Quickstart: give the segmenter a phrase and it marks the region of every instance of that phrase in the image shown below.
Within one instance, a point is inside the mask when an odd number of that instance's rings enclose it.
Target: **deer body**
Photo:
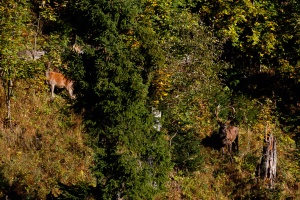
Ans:
[[[18,52],[18,57],[21,58],[25,59],[27,61],[33,60],[37,60],[41,58],[44,54],[45,56],[46,51],[40,50],[26,50]]]
[[[230,155],[232,152],[232,147],[234,143],[235,148],[236,146],[235,150],[238,151],[238,132],[239,132],[237,127],[230,125],[220,125],[220,129],[219,132],[221,140],[222,147],[222,151],[224,155],[224,148],[227,147],[229,151]]]
[[[68,92],[71,99],[75,99],[75,97],[73,94],[73,84],[74,82],[72,80],[68,79],[62,74],[57,72],[49,71],[49,68],[46,72],[46,77],[48,82],[51,86],[51,97],[54,98],[54,91],[55,87],[62,88],[66,88],[66,89]]]
[[[215,115],[216,113],[217,121],[220,127],[219,130],[220,140],[221,138],[222,152],[224,156],[224,148],[227,147],[230,154],[231,157],[232,151],[232,147],[234,143],[237,153],[238,151],[238,137],[239,131],[237,127],[230,124],[230,121],[223,122],[219,119],[218,115],[219,109],[220,108],[218,105]]]

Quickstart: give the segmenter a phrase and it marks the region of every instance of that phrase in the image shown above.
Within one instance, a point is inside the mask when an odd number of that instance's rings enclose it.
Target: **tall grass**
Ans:
[[[276,116],[271,111],[269,105],[264,105],[258,114],[256,122],[251,125],[247,125],[244,123],[239,124],[239,153],[233,156],[233,161],[231,163],[228,155],[223,157],[220,151],[208,146],[201,147],[201,154],[205,155],[205,161],[202,168],[197,171],[187,175],[181,171],[174,171],[170,174],[170,178],[167,187],[170,189],[164,194],[157,196],[156,200],[169,199],[175,200],[188,199],[194,200],[203,199],[203,200],[226,199],[300,199],[299,184],[300,177],[299,158],[297,154],[296,145],[289,134],[284,133],[276,120]],[[256,177],[255,173],[257,164],[259,163],[262,155],[265,136],[271,133],[276,136],[277,144],[277,177],[275,181],[275,188],[271,190],[268,186],[268,180],[261,180]],[[199,129],[200,141],[203,137],[203,130]],[[209,129],[217,131],[218,127],[212,125]]]
[[[6,128],[4,121],[7,112],[3,87],[0,87],[0,152],[0,175],[3,180],[0,184],[0,198],[8,195],[18,197],[45,199],[47,194],[52,193],[54,196],[59,194],[58,183],[69,185],[79,182],[86,182],[90,184],[95,184],[95,180],[92,176],[90,169],[93,163],[93,152],[87,143],[81,116],[76,114],[72,111],[71,104],[63,91],[51,102],[48,86],[42,84],[38,84],[33,80],[22,81],[14,82],[13,96],[11,98],[11,103],[12,129]]]

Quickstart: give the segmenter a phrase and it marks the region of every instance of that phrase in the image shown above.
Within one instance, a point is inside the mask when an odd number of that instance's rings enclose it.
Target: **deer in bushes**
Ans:
[[[73,86],[74,82],[71,80],[66,78],[63,74],[56,72],[50,71],[50,62],[48,62],[48,64],[46,72],[46,78],[48,83],[51,87],[51,96],[52,100],[55,96],[54,95],[54,91],[55,87],[62,88],[66,88],[71,99],[75,99],[75,95],[73,95]]]
[[[80,46],[76,44],[73,44],[72,49],[74,51],[79,54],[83,54],[84,52]]]
[[[215,116],[216,114],[217,121],[220,127],[219,129],[219,133],[222,150],[222,154],[223,156],[225,152],[225,148],[227,148],[229,152],[231,159],[232,157],[232,148],[234,144],[234,146],[236,151],[238,152],[238,137],[239,131],[237,127],[232,125],[231,122],[231,120],[226,120],[228,121],[224,122],[220,119],[218,115],[220,110],[220,104],[215,111]],[[235,110],[232,106],[233,113],[235,113]]]
[[[46,51],[42,50],[25,50],[21,51],[17,53],[18,57],[23,59],[27,61],[34,60],[34,61],[39,59],[46,54]]]

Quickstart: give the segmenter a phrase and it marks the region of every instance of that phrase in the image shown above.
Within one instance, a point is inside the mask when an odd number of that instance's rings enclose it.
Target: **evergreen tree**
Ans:
[[[153,117],[151,113],[151,107],[148,101],[148,90],[154,68],[164,62],[162,52],[158,45],[158,37],[153,30],[143,19],[142,14],[144,2],[139,0],[121,1],[72,0],[68,5],[63,19],[72,26],[72,32],[82,40],[86,48],[84,55],[74,55],[73,59],[69,61],[71,66],[78,72],[75,76],[82,92],[77,98],[85,110],[86,126],[89,132],[94,139],[96,154],[95,166],[94,170],[97,182],[96,196],[101,199],[113,199],[120,197],[127,199],[150,199],[163,188],[170,165],[167,146],[162,134],[153,130]]]

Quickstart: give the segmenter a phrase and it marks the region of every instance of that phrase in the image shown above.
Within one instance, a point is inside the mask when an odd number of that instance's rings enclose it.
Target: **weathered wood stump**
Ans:
[[[263,155],[261,159],[261,162],[257,165],[256,170],[256,176],[257,176],[267,184],[270,189],[274,188],[274,185],[276,177],[276,171],[277,157],[276,144],[276,140],[272,133],[269,137],[265,139],[265,143],[263,147]]]

